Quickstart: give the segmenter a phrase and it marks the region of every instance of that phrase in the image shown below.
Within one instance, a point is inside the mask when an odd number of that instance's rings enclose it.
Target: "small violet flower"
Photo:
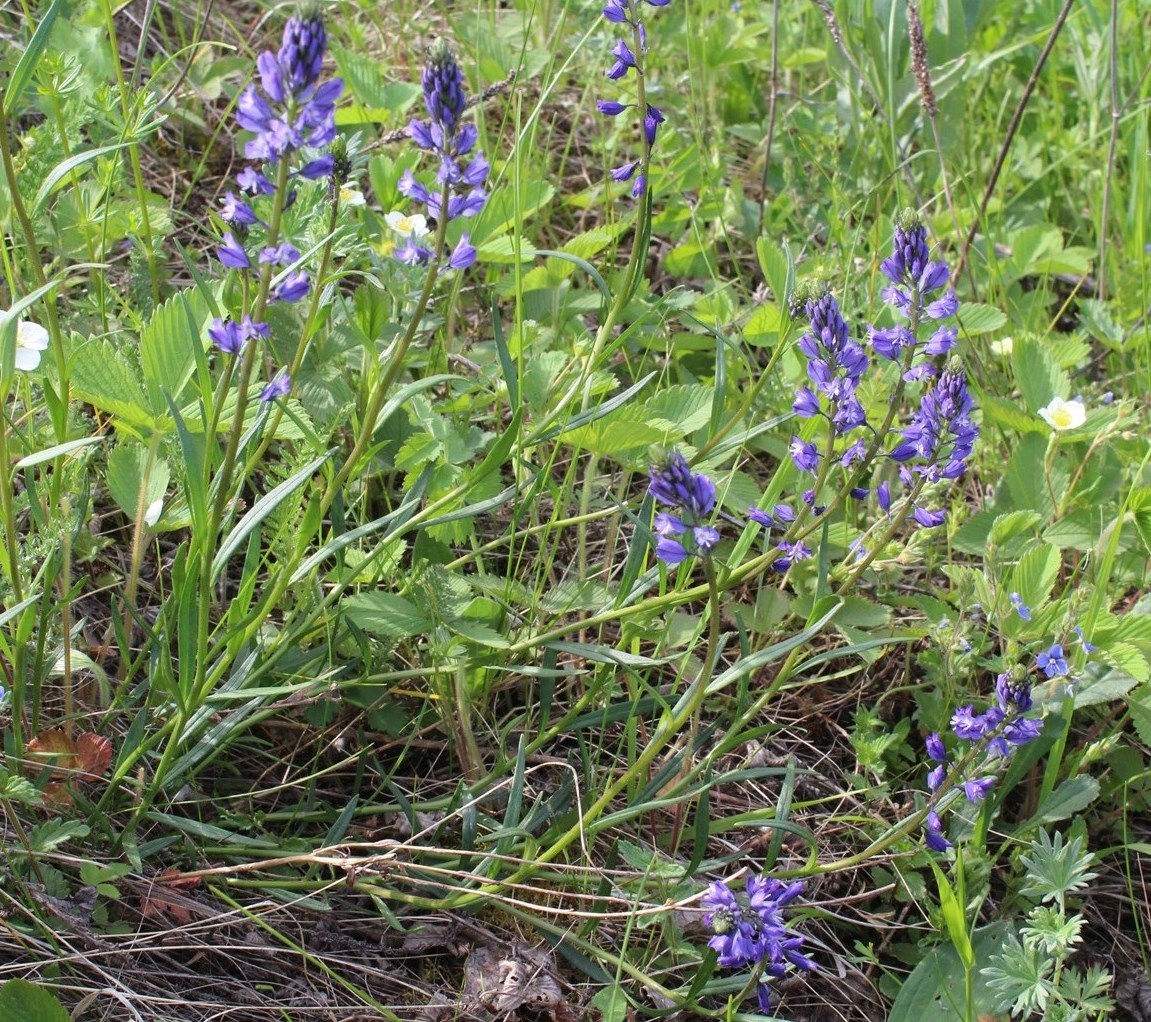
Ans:
[[[1048,678],[1053,678],[1059,676],[1066,676],[1071,672],[1064,656],[1062,645],[1056,643],[1036,657],[1036,666],[1045,673]]]
[[[1011,592],[1009,595],[1009,600],[1016,613],[1025,621],[1030,621],[1032,613],[1030,608],[1024,603],[1021,595],[1017,592]]]

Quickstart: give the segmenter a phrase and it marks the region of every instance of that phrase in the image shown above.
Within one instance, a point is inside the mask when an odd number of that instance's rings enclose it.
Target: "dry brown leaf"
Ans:
[[[94,781],[99,780],[107,769],[111,762],[113,751],[111,743],[108,738],[91,733],[82,733],[76,737],[75,746],[79,767],[82,771],[84,780]]]
[[[52,768],[51,776],[52,780],[65,780],[76,770],[77,760],[75,743],[63,730],[54,728],[41,732],[29,741],[25,749],[27,770],[33,776],[37,776],[46,768]]]
[[[147,893],[140,896],[140,911],[143,918],[184,925],[191,921],[193,915],[183,900],[175,892],[192,888],[200,883],[200,877],[184,877],[176,868],[167,868],[153,878]],[[176,896],[166,898],[165,893]]]

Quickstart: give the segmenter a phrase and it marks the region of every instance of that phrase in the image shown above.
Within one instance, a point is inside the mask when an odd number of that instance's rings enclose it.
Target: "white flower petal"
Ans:
[[[40,350],[33,348],[23,347],[17,346],[15,353],[15,369],[24,372],[30,372],[35,370],[39,367],[41,360]]]
[[[46,350],[49,345],[49,334],[45,328],[35,323],[26,321],[19,321],[17,327],[17,347],[38,350]]]
[[[145,523],[149,526],[154,526],[160,518],[163,508],[163,496],[150,504],[146,510],[144,516]]]

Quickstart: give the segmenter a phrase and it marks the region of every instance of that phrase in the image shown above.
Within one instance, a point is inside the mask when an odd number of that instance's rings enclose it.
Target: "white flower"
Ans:
[[[162,496],[151,503],[146,510],[144,516],[145,523],[151,527],[155,526],[160,519],[163,509],[164,498]]]
[[[29,372],[38,368],[41,360],[41,352],[49,348],[49,334],[41,325],[22,320],[17,322],[15,361],[15,368],[20,371]]]
[[[989,346],[992,353],[1002,357],[1007,357],[1012,354],[1013,346],[1013,338],[1009,336],[996,341],[992,341]]]
[[[1078,428],[1084,424],[1086,417],[1086,409],[1084,403],[1079,400],[1066,401],[1058,397],[1054,397],[1046,407],[1039,409],[1038,413],[1055,431],[1063,431]]]
[[[392,230],[403,237],[414,238],[418,239],[426,236],[430,233],[425,215],[420,214],[406,215],[398,211],[392,211],[385,216],[385,222]]]
[[[366,200],[362,192],[354,188],[347,186],[343,186],[340,190],[339,195],[340,203],[345,206],[350,207],[360,207],[366,205]]]

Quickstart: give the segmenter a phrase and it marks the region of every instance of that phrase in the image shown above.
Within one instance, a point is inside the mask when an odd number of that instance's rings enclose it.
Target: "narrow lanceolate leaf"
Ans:
[[[53,0],[33,34],[32,38],[13,71],[3,95],[2,104],[0,104],[0,116],[7,118],[17,112],[17,108],[24,91],[30,83],[47,47],[54,24],[65,5],[65,0]]]

